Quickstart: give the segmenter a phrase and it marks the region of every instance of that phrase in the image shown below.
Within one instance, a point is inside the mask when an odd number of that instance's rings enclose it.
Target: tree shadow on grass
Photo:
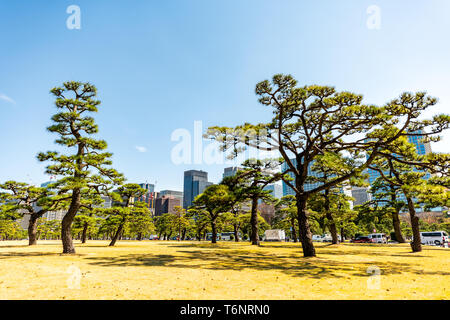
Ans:
[[[396,274],[401,274],[406,272],[421,273],[422,270],[418,270],[407,264],[391,262],[373,262],[369,261],[359,262],[345,262],[323,258],[302,258],[298,255],[292,255],[284,254],[280,255],[257,252],[248,252],[241,250],[214,251],[204,250],[180,250],[177,255],[128,254],[114,257],[86,257],[92,265],[111,267],[121,266],[126,267],[130,266],[151,267],[155,266],[171,268],[180,268],[214,270],[227,270],[242,271],[247,270],[270,271],[278,271],[294,277],[302,277],[318,279],[329,278],[368,277],[373,274],[368,272],[368,268],[375,266],[381,269],[381,275]],[[430,272],[426,274],[445,275],[450,275],[448,272]]]
[[[160,255],[140,254],[127,254],[123,255],[114,257],[90,257],[86,258],[92,265],[105,266],[121,266],[125,267],[134,266],[168,266],[177,260],[176,256],[164,254]]]
[[[31,247],[27,244],[25,245],[0,245],[0,249],[7,248],[20,248]]]
[[[83,257],[88,255],[86,254],[81,254],[77,253],[73,254],[68,254],[49,252],[0,252],[0,260],[2,259],[15,258],[25,258],[45,256],[51,257],[51,256],[55,257],[60,256],[65,257],[63,256],[72,257]]]

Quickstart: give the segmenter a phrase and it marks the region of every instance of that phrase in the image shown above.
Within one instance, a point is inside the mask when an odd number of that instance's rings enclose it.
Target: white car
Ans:
[[[313,235],[312,237],[312,241],[322,242],[323,241],[323,237],[320,235]]]
[[[449,242],[449,238],[448,234],[444,231],[434,231],[432,232],[421,232],[421,242],[422,244],[435,245],[439,246],[443,244],[443,243],[447,243]]]
[[[387,243],[387,238],[385,234],[381,233],[371,233],[373,234],[369,234],[368,237],[371,238],[373,243]]]
[[[330,234],[327,234],[323,235],[313,235],[312,239],[313,241],[324,242],[332,242],[332,236]],[[341,237],[342,236],[338,235],[338,241],[341,241]]]

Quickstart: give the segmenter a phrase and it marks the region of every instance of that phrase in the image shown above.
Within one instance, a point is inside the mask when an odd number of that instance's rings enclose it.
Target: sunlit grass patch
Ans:
[[[302,258],[301,244],[287,243],[264,243],[260,246],[252,246],[248,243],[221,242],[217,244],[202,242],[150,241],[119,241],[116,247],[108,247],[105,241],[90,241],[84,245],[76,244],[77,255],[61,255],[61,244],[57,241],[40,241],[38,246],[28,247],[24,241],[11,242],[0,242],[0,298],[5,299],[450,299],[450,250],[436,247],[425,247],[422,253],[411,253],[409,245],[317,244],[317,258]],[[79,287],[75,284],[79,278]]]

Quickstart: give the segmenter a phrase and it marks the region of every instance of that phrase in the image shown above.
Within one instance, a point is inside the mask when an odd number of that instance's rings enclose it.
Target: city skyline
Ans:
[[[350,90],[364,95],[367,103],[382,104],[398,96],[401,92],[423,90],[441,99],[434,112],[444,112],[450,103],[450,95],[445,84],[449,81],[450,65],[446,54],[450,45],[443,40],[450,24],[446,16],[450,3],[443,1],[420,3],[376,1],[381,10],[381,25],[379,30],[371,30],[366,26],[370,1],[351,1],[347,3],[307,4],[288,0],[281,6],[274,2],[262,1],[207,3],[202,1],[162,3],[135,3],[134,7],[123,3],[77,1],[82,13],[80,30],[71,30],[66,27],[68,2],[63,1],[42,10],[37,2],[0,3],[0,32],[5,49],[0,54],[0,66],[3,76],[0,80],[0,125],[2,136],[0,147],[5,151],[0,158],[0,181],[15,180],[38,184],[50,179],[44,174],[45,164],[36,161],[37,152],[58,149],[54,143],[56,137],[45,130],[55,109],[49,90],[67,80],[91,81],[97,88],[102,104],[96,117],[100,130],[99,137],[106,140],[113,155],[113,167],[127,176],[128,182],[151,182],[159,190],[181,190],[183,171],[190,170],[208,170],[210,181],[219,182],[224,168],[231,164],[174,164],[171,160],[171,152],[177,142],[171,139],[173,131],[181,128],[189,131],[194,139],[195,121],[201,121],[203,130],[212,125],[236,125],[246,121],[258,122],[270,120],[270,112],[258,103],[254,93],[255,84],[277,73],[290,73],[299,80],[299,84],[330,84],[341,90]],[[447,152],[449,137],[447,132],[442,142],[432,144],[435,152]],[[433,46],[418,46],[412,51],[408,48],[417,39],[426,39]],[[282,42],[283,46],[266,46],[269,41],[275,43]],[[210,143],[203,140],[203,149]]]

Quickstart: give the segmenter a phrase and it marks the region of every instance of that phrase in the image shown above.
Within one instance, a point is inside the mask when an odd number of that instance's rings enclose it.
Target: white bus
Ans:
[[[433,231],[431,232],[421,232],[421,242],[422,244],[435,245],[439,246],[443,244],[443,243],[447,243],[449,242],[449,238],[448,234],[444,231]]]

